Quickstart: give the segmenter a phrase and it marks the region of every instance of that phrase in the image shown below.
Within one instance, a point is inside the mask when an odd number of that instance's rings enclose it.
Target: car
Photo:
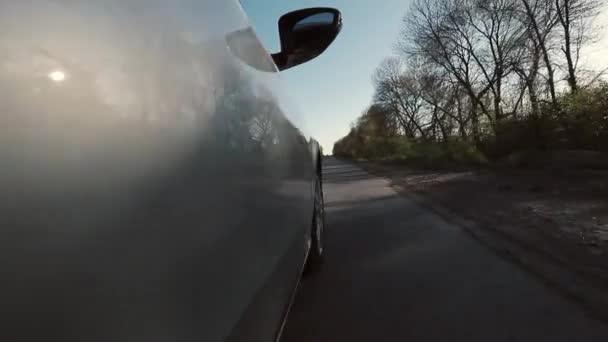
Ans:
[[[0,3],[0,225],[0,315],[2,341],[277,341],[303,270],[312,273],[322,264],[325,245],[321,147],[306,127],[306,119],[291,104],[277,74],[312,59],[327,49],[342,28],[342,14],[333,8],[313,8],[288,13],[279,19],[281,51],[271,54],[263,47],[238,0],[105,0],[101,1],[31,0]]]

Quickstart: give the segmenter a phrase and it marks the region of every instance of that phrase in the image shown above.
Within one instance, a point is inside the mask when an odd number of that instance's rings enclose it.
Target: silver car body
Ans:
[[[2,276],[0,284],[0,341],[273,341],[297,283],[308,248],[313,207],[313,181],[318,165],[318,146],[307,133],[300,116],[287,102],[271,58],[256,36],[237,0],[26,0],[0,2],[0,267]]]

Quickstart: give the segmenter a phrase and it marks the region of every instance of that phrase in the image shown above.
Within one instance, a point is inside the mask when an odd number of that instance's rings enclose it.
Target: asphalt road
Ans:
[[[447,222],[432,212],[397,194],[391,189],[387,180],[369,175],[357,167],[334,159],[326,159],[324,172],[327,211],[326,248],[326,263],[320,272],[304,279],[297,295],[283,335],[283,342],[322,341],[484,341],[608,341],[608,325],[587,316],[579,306],[543,284],[539,279],[496,255],[471,238],[462,229]]]

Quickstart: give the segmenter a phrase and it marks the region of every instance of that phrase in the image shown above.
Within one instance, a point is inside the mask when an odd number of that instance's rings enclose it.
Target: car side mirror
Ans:
[[[285,70],[309,61],[315,58],[324,52],[335,39],[341,30],[342,26],[342,16],[339,10],[331,8],[310,8],[291,12],[282,16],[279,21],[279,30],[281,47],[281,51],[271,55],[279,70]]]

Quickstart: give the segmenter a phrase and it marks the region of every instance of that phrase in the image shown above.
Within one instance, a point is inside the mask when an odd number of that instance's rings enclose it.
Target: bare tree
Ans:
[[[566,60],[567,80],[572,92],[576,92],[579,87],[577,77],[577,71],[580,59],[581,48],[593,38],[593,19],[597,16],[597,12],[602,3],[600,0],[555,0],[555,7],[559,24],[560,24],[564,41],[561,50]]]
[[[502,104],[503,100],[503,89],[507,78],[513,71],[519,57],[525,35],[525,31],[516,16],[516,0],[503,0],[483,1],[475,0],[464,3],[461,7],[469,24],[480,37],[476,42],[477,48],[472,43],[470,48],[477,64],[484,76],[493,96],[494,115],[496,121],[500,121],[504,116]]]
[[[540,114],[540,108],[539,103],[537,81],[539,76],[542,51],[541,45],[533,32],[528,25],[526,30],[526,34],[528,38],[527,43],[524,43],[524,50],[517,62],[514,66],[514,70],[522,81],[521,92],[522,96],[527,91],[531,109],[531,113],[537,118]],[[555,96],[554,90],[551,95]]]
[[[412,6],[409,14],[405,19],[406,28],[398,43],[399,50],[411,58],[421,58],[430,64],[434,64],[450,75],[462,88],[469,98],[471,106],[470,112],[474,140],[479,141],[481,132],[480,127],[479,114],[484,114],[489,121],[493,121],[484,98],[494,85],[495,78],[486,68],[476,44],[477,40],[475,30],[470,24],[466,15],[462,10],[465,3],[461,0],[418,0]]]
[[[449,76],[444,73],[433,73],[430,69],[425,69],[421,72],[425,75],[420,79],[422,90],[421,95],[432,113],[433,124],[438,126],[441,131],[443,140],[445,140],[454,133],[455,128],[459,136],[463,138],[467,138],[467,126],[470,120],[470,116],[464,114],[462,103],[460,100],[465,95],[458,83],[449,80]]]
[[[523,7],[523,12],[527,20],[527,24],[528,36],[542,53],[542,57],[547,74],[546,75],[547,85],[553,105],[557,102],[555,74],[554,68],[550,52],[550,43],[551,35],[557,22],[557,16],[553,0],[521,0]],[[530,75],[535,77],[535,74]]]
[[[420,94],[420,90],[414,76],[406,72],[401,61],[397,58],[387,58],[380,66],[377,70],[374,79],[376,86],[376,93],[375,98],[378,102],[387,104],[389,108],[395,109],[394,114],[408,136],[414,137],[418,135],[426,138],[426,133],[421,122],[421,117],[422,99]]]
[[[593,21],[603,0],[414,0],[404,21],[404,27],[396,46],[398,56],[385,59],[378,68],[373,78],[376,89],[373,106],[366,110],[349,135],[337,144],[337,151],[352,151],[356,153],[374,153],[364,145],[374,140],[374,136],[404,135],[408,139],[445,142],[456,136],[466,140],[471,139],[480,147],[509,144],[521,139],[548,147],[559,133],[553,131],[557,123],[560,132],[572,131],[567,120],[562,120],[563,109],[558,92],[560,80],[567,80],[571,92],[578,92],[584,82],[578,67],[582,48],[592,40],[594,31]],[[398,140],[375,140],[383,144]]]

